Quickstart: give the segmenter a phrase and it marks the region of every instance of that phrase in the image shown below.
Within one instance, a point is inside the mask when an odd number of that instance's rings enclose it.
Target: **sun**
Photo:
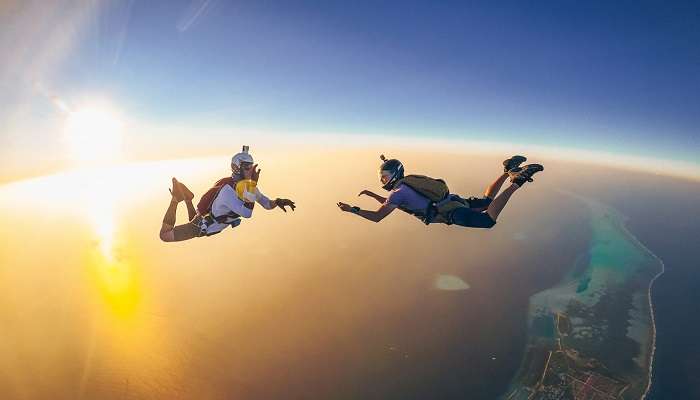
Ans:
[[[122,121],[116,112],[105,107],[86,107],[69,113],[65,128],[66,138],[72,158],[78,162],[106,162],[115,161],[121,158],[122,148],[122,131],[123,125]]]

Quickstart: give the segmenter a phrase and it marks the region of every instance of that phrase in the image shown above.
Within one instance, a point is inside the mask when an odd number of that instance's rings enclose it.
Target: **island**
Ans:
[[[573,399],[578,400],[629,399],[642,400],[649,391],[655,346],[655,330],[652,294],[653,283],[664,271],[663,262],[644,246],[625,226],[625,217],[611,207],[589,198],[567,192],[566,195],[580,202],[590,210],[591,238],[587,251],[580,255],[561,281],[555,286],[535,294],[530,299],[528,319],[528,339],[520,367],[502,399],[515,400]]]

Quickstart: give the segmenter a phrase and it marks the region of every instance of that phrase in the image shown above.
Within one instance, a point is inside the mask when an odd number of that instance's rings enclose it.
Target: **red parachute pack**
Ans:
[[[214,186],[207,190],[200,200],[197,205],[197,210],[200,215],[205,216],[211,212],[212,205],[221,190],[225,185],[229,185],[235,189],[235,186],[238,180],[232,177],[226,177],[217,181]]]

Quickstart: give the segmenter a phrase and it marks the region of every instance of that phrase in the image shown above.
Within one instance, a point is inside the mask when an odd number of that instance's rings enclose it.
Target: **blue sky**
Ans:
[[[0,14],[0,51],[12,55],[13,65],[0,70],[1,100],[10,106],[0,112],[0,121],[8,122],[0,140],[6,151],[22,152],[31,141],[48,137],[60,114],[35,88],[73,103],[96,93],[113,101],[130,118],[165,124],[175,122],[206,128],[270,129],[292,135],[301,132],[333,132],[442,137],[579,148],[700,163],[700,22],[700,4],[689,2],[604,1],[482,2],[277,2],[207,0],[183,1],[128,1],[107,3],[71,2],[52,7],[16,2]]]

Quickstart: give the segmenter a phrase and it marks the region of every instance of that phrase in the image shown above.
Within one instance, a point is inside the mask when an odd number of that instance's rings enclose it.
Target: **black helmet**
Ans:
[[[378,171],[380,180],[383,184],[383,189],[388,190],[392,190],[397,182],[404,177],[404,169],[403,165],[399,160],[395,159],[386,159],[384,155],[379,156],[383,162]],[[386,177],[384,182],[383,177]]]

